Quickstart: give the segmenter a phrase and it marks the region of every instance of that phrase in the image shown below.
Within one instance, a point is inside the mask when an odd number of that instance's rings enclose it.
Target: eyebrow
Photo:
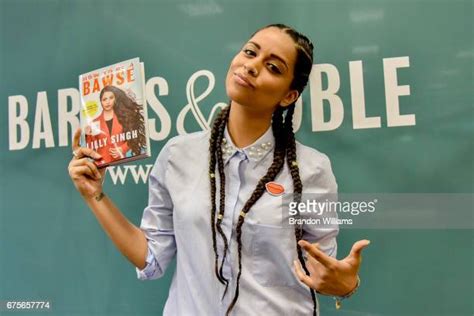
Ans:
[[[285,60],[279,56],[272,53],[269,55],[273,58],[280,60],[284,65],[288,70],[289,68]],[[261,46],[258,44],[252,41],[247,42],[251,44],[252,44],[258,48],[259,49],[261,49]]]

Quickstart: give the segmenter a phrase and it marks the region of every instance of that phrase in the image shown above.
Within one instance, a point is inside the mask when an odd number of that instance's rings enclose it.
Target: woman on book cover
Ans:
[[[230,101],[214,121],[212,129],[175,137],[169,140],[160,153],[149,178],[149,202],[144,211],[140,228],[127,220],[119,209],[104,192],[102,185],[105,170],[99,170],[86,157],[98,160],[101,155],[91,149],[78,147],[80,129],[76,132],[69,172],[76,187],[104,229],[121,252],[135,265],[138,279],[155,279],[161,277],[172,260],[176,257],[176,269],[162,315],[319,315],[317,293],[336,297],[336,303],[354,293],[359,283],[358,273],[362,249],[368,245],[369,240],[360,240],[354,244],[350,253],[344,259],[336,260],[338,226],[320,227],[314,225],[288,226],[288,216],[282,205],[283,193],[300,202],[302,193],[337,194],[337,184],[327,155],[296,141],[292,126],[295,103],[307,84],[313,63],[313,46],[307,37],[285,25],[274,23],[255,32],[230,63],[225,84]]]
[[[89,148],[95,149],[102,157],[100,164],[108,163],[134,155],[138,155],[142,153],[142,149],[146,146],[146,141],[144,127],[144,120],[140,110],[142,108],[121,89],[112,85],[108,85],[101,90],[99,98],[102,106],[102,113],[90,124],[86,126],[85,131],[86,142]],[[127,140],[124,136],[128,131],[130,136]]]

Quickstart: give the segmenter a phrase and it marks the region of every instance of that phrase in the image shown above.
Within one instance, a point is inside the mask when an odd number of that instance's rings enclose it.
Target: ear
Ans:
[[[280,106],[283,107],[289,106],[291,104],[297,100],[299,96],[299,92],[296,90],[290,90],[286,95],[280,102]]]

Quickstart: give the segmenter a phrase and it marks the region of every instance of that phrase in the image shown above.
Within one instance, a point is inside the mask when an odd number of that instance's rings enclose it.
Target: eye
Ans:
[[[249,49],[243,49],[244,54],[251,56],[256,56],[256,54],[253,50]]]
[[[275,65],[271,63],[269,63],[267,64],[269,69],[273,72],[279,74],[281,74],[282,73],[280,69]]]

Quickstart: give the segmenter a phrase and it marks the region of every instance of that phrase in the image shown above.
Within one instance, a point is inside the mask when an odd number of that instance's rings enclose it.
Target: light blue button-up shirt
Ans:
[[[266,172],[273,160],[274,137],[270,127],[254,144],[242,149],[237,148],[225,130],[225,142],[222,147],[226,180],[225,213],[221,226],[230,243],[223,269],[224,276],[229,280],[229,291],[223,296],[225,286],[218,281],[214,272],[214,256],[210,221],[211,211],[209,175],[209,144],[210,130],[171,138],[162,149],[150,174],[149,183],[149,202],[144,211],[140,227],[148,240],[147,266],[142,270],[136,268],[137,276],[140,280],[160,278],[175,255],[177,264],[163,315],[224,315],[234,295],[238,270],[238,257],[235,227],[241,210],[255,188],[258,181]],[[311,315],[313,308],[309,288],[298,280],[293,271],[293,260],[297,259],[295,232],[294,227],[284,224],[286,214],[282,210],[282,196],[275,196],[265,192],[246,216],[242,231],[242,273],[240,281],[240,294],[237,303],[232,311],[232,315]],[[296,146],[300,175],[303,185],[303,193],[337,193],[337,185],[327,156],[297,142]],[[321,248],[329,255],[335,257],[337,250],[336,237],[338,233],[338,227],[322,228],[306,224],[303,237],[310,242],[319,242]],[[293,192],[292,179],[286,164],[274,181],[284,186],[286,192]],[[217,233],[217,247],[220,259],[225,248],[222,239]],[[216,178],[217,205],[219,200],[219,179]]]

